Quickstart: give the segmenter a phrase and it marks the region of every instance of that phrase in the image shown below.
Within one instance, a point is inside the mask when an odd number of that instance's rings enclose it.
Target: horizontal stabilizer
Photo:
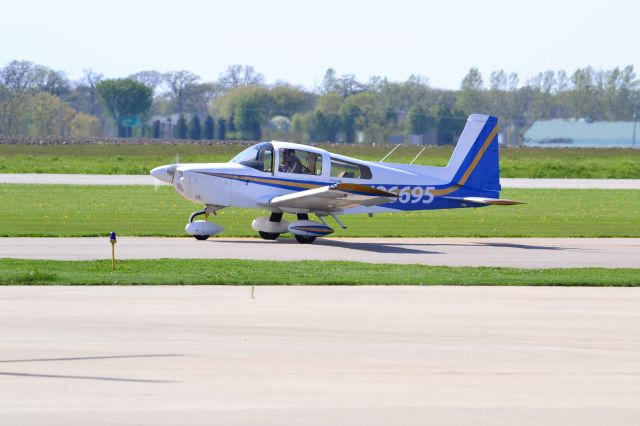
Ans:
[[[455,200],[477,204],[484,205],[514,205],[525,204],[525,203],[513,200],[503,199],[490,198],[478,197],[465,197],[461,198],[457,197],[443,197],[446,199]]]

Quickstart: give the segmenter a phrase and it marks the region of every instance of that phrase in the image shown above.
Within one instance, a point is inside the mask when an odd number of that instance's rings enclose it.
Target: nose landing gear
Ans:
[[[213,209],[208,206],[203,210],[194,212],[190,215],[189,221],[184,230],[198,240],[201,241],[207,240],[210,236],[215,235],[223,231],[223,227],[214,223],[207,221],[208,217],[212,212],[215,214],[216,209]],[[203,220],[193,220],[197,217],[202,215],[206,218]]]

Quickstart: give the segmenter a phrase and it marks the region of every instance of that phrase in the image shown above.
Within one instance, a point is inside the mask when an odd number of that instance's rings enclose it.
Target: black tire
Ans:
[[[295,238],[299,243],[304,244],[310,244],[314,242],[316,238],[315,236],[308,236],[294,235]]]
[[[194,238],[197,240],[202,241],[206,240],[211,236],[207,235],[194,235]]]
[[[267,232],[259,231],[259,234],[262,239],[267,240],[276,240],[279,236],[281,234],[277,233],[271,233]]]

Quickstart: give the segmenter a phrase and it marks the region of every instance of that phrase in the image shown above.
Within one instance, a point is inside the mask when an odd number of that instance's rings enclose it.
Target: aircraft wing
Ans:
[[[276,197],[270,200],[269,205],[285,209],[306,210],[316,212],[325,212],[330,213],[360,206],[372,206],[392,202],[396,200],[398,195],[364,185],[344,183],[338,183],[333,185],[321,187]]]

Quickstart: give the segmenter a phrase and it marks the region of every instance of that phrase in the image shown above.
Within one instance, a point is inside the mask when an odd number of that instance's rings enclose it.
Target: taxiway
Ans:
[[[252,238],[212,238],[206,241],[197,241],[192,238],[135,237],[120,237],[116,246],[117,258],[124,259],[191,258],[220,259],[281,260],[345,260],[374,263],[415,264],[454,266],[495,266],[531,268],[601,267],[614,268],[638,268],[640,264],[640,239],[636,238],[331,238],[319,239],[312,245],[302,245],[291,239],[268,241]],[[111,246],[106,236],[102,238],[0,238],[0,257],[31,259],[75,260],[107,259],[111,257]]]
[[[637,425],[640,421],[640,290],[632,288],[430,287],[257,287],[253,300],[249,287],[121,287],[2,287],[0,294],[0,425],[213,425],[444,425]]]

